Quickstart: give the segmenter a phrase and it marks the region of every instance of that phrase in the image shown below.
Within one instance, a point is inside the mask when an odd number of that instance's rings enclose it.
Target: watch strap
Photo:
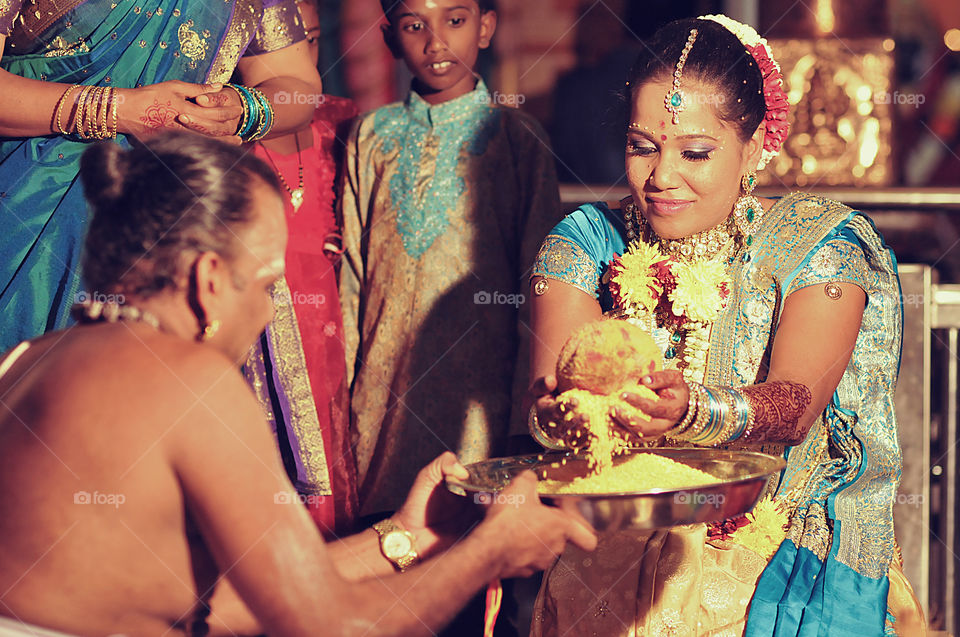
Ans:
[[[372,528],[377,532],[380,540],[381,553],[401,572],[403,572],[418,562],[420,558],[416,546],[415,536],[389,518],[387,518],[374,524]],[[399,557],[392,557],[388,555],[384,547],[384,538],[389,534],[395,532],[403,533],[408,536],[411,544],[411,548],[409,552]]]

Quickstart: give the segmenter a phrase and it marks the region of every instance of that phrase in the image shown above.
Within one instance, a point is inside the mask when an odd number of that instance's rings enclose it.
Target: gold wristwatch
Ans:
[[[420,559],[417,550],[413,534],[403,529],[392,520],[388,518],[373,525],[373,529],[377,532],[379,536],[381,553],[401,572],[417,563]]]

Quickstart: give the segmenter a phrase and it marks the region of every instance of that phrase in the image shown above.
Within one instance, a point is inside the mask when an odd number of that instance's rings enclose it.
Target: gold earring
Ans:
[[[741,184],[744,194],[737,199],[733,211],[737,227],[744,236],[746,245],[751,246],[754,235],[759,226],[763,210],[759,199],[752,194],[756,184],[756,173],[748,172],[741,178]]]
[[[221,322],[219,319],[215,319],[210,323],[205,325],[202,330],[198,338],[199,342],[205,342],[212,338],[221,327]]]

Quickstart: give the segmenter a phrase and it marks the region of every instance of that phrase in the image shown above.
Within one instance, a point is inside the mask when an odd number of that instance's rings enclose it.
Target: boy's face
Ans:
[[[384,27],[384,38],[396,57],[402,57],[415,78],[415,90],[431,105],[451,100],[473,90],[476,82],[474,69],[479,49],[488,47],[496,25],[496,14],[491,10],[481,15],[477,0],[399,0],[397,7],[390,13],[390,24]]]

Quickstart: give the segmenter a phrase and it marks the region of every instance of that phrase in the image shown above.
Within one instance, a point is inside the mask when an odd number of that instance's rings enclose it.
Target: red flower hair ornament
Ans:
[[[789,130],[787,118],[789,106],[779,65],[777,64],[767,43],[753,28],[721,14],[701,16],[697,19],[714,21],[726,28],[736,36],[755,60],[763,78],[763,92],[766,108],[766,114],[764,118],[765,136],[762,154],[757,166],[757,170],[762,170],[768,162],[778,155]]]

